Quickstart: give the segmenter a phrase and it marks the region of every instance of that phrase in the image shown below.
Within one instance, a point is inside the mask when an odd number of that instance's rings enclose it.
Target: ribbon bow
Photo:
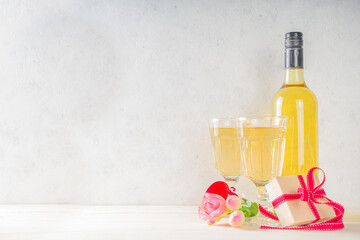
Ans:
[[[322,171],[324,177],[322,183],[316,187],[314,188],[315,181],[314,180],[313,172],[316,168],[312,168],[308,173],[307,177],[308,187],[306,184],[304,180],[302,175],[298,175],[298,178],[301,185],[302,186],[298,188],[298,192],[299,196],[302,201],[306,201],[311,204],[312,202],[316,202],[317,204],[316,198],[326,198],[325,195],[325,191],[321,188],[325,181],[325,174],[323,170],[321,169],[318,170]]]
[[[308,201],[306,202],[313,201],[317,198],[324,198],[325,196],[326,195],[324,190],[319,188],[320,189],[309,189],[305,187],[306,188],[300,187],[298,189],[298,193],[302,201]]]
[[[261,226],[261,228],[266,229],[284,229],[307,230],[336,230],[344,228],[343,224],[342,219],[344,212],[344,207],[326,197],[325,191],[321,188],[325,181],[325,173],[321,168],[315,167],[310,169],[307,175],[307,185],[302,175],[297,175],[300,185],[298,189],[297,194],[284,194],[275,199],[272,203],[274,208],[278,207],[281,204],[286,201],[296,200],[299,199],[302,201],[306,201],[315,217],[315,221],[308,225],[299,227],[287,228],[270,227],[266,226]],[[320,216],[316,208],[315,204],[324,204],[332,207],[336,215],[334,218],[322,223],[316,224],[311,224],[320,221]],[[315,187],[315,184],[313,172],[317,169],[321,171],[324,177],[322,181],[319,185]],[[278,221],[277,217],[259,205],[260,213],[274,220]],[[317,199],[326,199],[327,201],[318,202]]]

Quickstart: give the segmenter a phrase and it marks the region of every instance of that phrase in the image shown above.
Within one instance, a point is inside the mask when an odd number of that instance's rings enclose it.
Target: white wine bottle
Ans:
[[[285,80],[280,90],[274,96],[272,102],[272,114],[275,116],[287,116],[288,118],[284,159],[282,176],[303,175],[307,174],[308,170],[318,166],[318,134],[317,111],[317,101],[313,92],[306,86],[303,75],[303,34],[300,32],[290,32],[285,34]]]

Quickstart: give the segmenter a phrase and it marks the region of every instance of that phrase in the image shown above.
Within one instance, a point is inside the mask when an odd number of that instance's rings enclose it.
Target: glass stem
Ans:
[[[272,205],[269,199],[269,196],[264,185],[257,185],[258,193],[258,203],[262,205],[265,209],[269,209]]]
[[[225,177],[226,182],[228,185],[231,191],[232,191],[238,194],[238,189],[236,188],[237,186],[238,179],[232,178],[230,179]]]

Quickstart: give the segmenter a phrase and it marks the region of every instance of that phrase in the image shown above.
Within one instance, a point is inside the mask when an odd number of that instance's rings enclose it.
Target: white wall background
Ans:
[[[0,203],[70,203],[93,204],[199,204],[206,188],[212,181],[222,178],[215,172],[207,122],[209,117],[269,114],[271,98],[281,85],[283,78],[284,33],[288,31],[304,31],[306,80],[319,99],[320,166],[327,172],[326,190],[330,197],[341,202],[348,208],[357,208],[360,201],[360,92],[360,1],[104,1],[24,1],[0,1]]]

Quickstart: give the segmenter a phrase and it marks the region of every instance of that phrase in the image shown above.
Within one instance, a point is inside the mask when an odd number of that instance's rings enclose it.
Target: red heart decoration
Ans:
[[[238,196],[237,194],[230,190],[228,184],[222,181],[219,181],[214,183],[207,189],[206,193],[210,193],[217,194],[221,196],[226,200],[229,194],[230,195],[234,195]]]

